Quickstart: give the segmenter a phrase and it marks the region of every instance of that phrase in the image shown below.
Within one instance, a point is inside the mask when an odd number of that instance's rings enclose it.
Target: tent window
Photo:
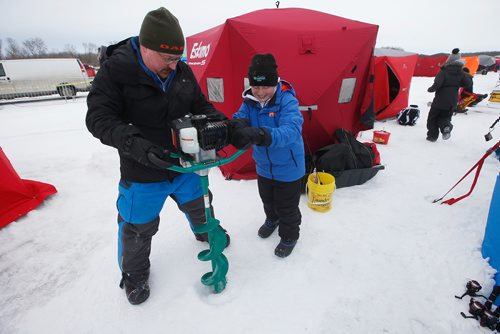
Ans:
[[[338,103],[347,103],[351,102],[353,97],[356,84],[356,78],[346,78],[342,80],[342,84],[338,101]]]
[[[3,64],[0,64],[0,76],[6,76],[6,74],[4,68],[3,69]]]
[[[209,101],[214,102],[224,102],[224,93],[223,78],[207,78],[207,83],[208,97]]]
[[[245,91],[249,88],[250,88],[249,80],[246,76],[244,79],[244,87],[243,91]]]

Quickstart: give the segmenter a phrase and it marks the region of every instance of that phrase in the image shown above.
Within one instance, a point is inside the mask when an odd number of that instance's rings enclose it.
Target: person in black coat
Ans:
[[[188,219],[192,228],[206,223],[203,193],[199,175],[192,173],[181,174],[158,167],[148,159],[151,153],[168,162],[179,165],[178,159],[171,159],[168,150],[173,148],[170,126],[172,121],[189,114],[204,114],[213,119],[227,119],[204,96],[191,69],[184,63],[180,61],[185,45],[183,34],[177,18],[163,7],[148,13],[144,18],[139,35],[122,42],[111,54],[107,52],[108,59],[104,61],[94,80],[87,99],[88,109],[86,117],[86,124],[89,131],[104,144],[116,148],[119,152],[121,177],[117,202],[118,216],[118,257],[122,278],[119,286],[125,289],[130,304],[140,304],[150,296],[149,281],[151,239],[158,229],[160,212],[167,198],[171,197]],[[208,241],[207,233],[195,234],[197,240]],[[210,208],[213,212],[211,204],[212,197],[209,193]],[[230,238],[226,233],[227,246]]]
[[[427,119],[427,140],[433,142],[437,141],[440,130],[445,141],[450,138],[453,127],[451,122],[452,116],[457,106],[459,88],[472,85],[471,79],[462,69],[465,63],[461,56],[458,48],[454,48],[447,60],[438,73],[435,78],[432,86],[428,88],[428,92],[436,92]]]
[[[466,86],[464,86],[462,91],[461,96],[462,99],[473,94],[474,94],[473,89],[473,77],[470,73],[470,70],[466,67],[464,67],[463,70],[470,79],[470,85]]]

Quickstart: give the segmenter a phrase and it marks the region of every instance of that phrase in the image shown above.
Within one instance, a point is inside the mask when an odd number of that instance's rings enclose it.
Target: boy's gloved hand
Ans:
[[[122,152],[123,155],[132,159],[148,167],[162,168],[152,163],[148,157],[148,154],[152,153],[162,160],[167,161],[169,160],[169,151],[161,147],[138,135],[132,135],[127,137]]]
[[[260,146],[269,146],[272,141],[272,137],[268,130],[263,128],[246,127],[235,130],[230,137],[230,143],[238,149],[247,149],[253,144]]]
[[[239,118],[237,119],[232,119],[228,121],[227,120],[228,128],[228,132],[230,139],[232,135],[237,129],[248,127],[250,126],[250,121],[247,119],[243,118]]]

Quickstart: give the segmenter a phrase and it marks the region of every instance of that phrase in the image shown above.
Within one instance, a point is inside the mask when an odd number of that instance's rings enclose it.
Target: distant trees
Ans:
[[[16,59],[23,58],[26,56],[26,52],[20,46],[17,41],[11,38],[7,38],[7,46],[5,51],[6,55],[6,59]]]
[[[82,44],[84,51],[83,53],[79,53],[74,46],[70,44],[66,44],[62,52],[56,51],[48,51],[48,47],[42,39],[38,37],[31,38],[23,41],[20,43],[11,37],[5,39],[6,45],[4,46],[2,39],[0,39],[0,59],[13,59],[36,58],[79,58],[82,62],[96,66],[98,65],[97,55],[98,49],[97,45],[90,43],[84,43]]]
[[[43,56],[47,54],[47,46],[46,46],[44,41],[40,38],[37,37],[35,38],[28,39],[24,41],[23,42],[24,49],[29,57],[39,57]]]
[[[404,51],[404,49],[400,47],[388,46],[384,46],[386,47],[381,47],[381,49],[389,49],[393,50]]]

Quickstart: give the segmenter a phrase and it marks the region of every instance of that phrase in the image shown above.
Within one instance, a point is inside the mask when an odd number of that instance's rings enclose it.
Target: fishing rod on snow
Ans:
[[[466,283],[467,292],[460,297],[456,296],[454,297],[460,299],[467,294],[474,297],[482,297],[487,300],[483,303],[473,298],[470,299],[469,304],[469,311],[470,316],[467,316],[464,312],[460,312],[461,316],[466,319],[473,319],[478,320],[481,327],[486,327],[493,331],[493,330],[500,331],[500,307],[496,306],[495,310],[492,310],[493,303],[495,302],[500,293],[500,286],[495,286],[489,296],[489,297],[475,294],[481,289],[481,285],[476,281],[473,280]]]
[[[480,284],[476,281],[475,280],[471,280],[466,283],[466,291],[460,296],[456,296],[455,294],[455,298],[459,299],[463,299],[466,295],[473,297],[482,297],[486,299],[489,297],[485,297],[487,296],[477,294],[482,288]]]

